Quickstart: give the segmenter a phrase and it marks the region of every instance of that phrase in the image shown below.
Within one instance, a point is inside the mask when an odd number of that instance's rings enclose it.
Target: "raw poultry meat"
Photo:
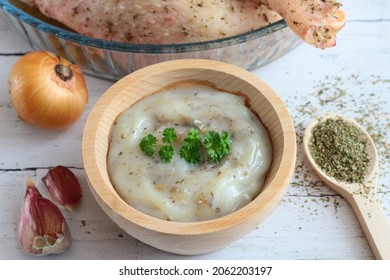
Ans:
[[[64,0],[21,0],[28,4],[37,6],[42,13],[49,17],[53,18],[84,35],[107,40],[136,43],[155,43],[153,44],[191,42],[202,41],[240,34],[267,24],[272,21],[279,20],[280,16],[260,5],[255,1],[227,0],[209,0],[205,1],[185,0],[95,0],[76,1]]]
[[[21,1],[36,7],[47,16],[55,19],[83,35],[106,40],[134,43],[165,44],[193,42],[222,38],[239,34],[262,27],[283,17],[292,29],[307,42],[320,48],[329,47],[335,45],[335,35],[344,24],[344,14],[339,9],[340,4],[333,0],[191,0],[155,0],[151,1],[139,0],[87,0],[81,1],[59,0],[23,0]]]
[[[341,5],[338,1],[334,0],[262,0],[259,1],[271,9],[278,12],[285,20],[291,29],[308,43],[317,47],[322,48],[333,47],[336,43],[336,34],[345,24],[345,13],[339,9]]]

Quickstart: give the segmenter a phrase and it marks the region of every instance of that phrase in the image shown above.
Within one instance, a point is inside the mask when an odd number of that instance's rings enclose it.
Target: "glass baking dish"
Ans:
[[[193,58],[223,61],[249,70],[255,69],[280,57],[297,46],[301,41],[289,28],[283,19],[265,27],[239,35],[222,39],[202,42],[179,44],[133,44],[101,40],[81,35],[53,24],[42,17],[35,15],[28,11],[5,0],[0,0],[0,5],[3,16],[18,33],[22,35],[34,50],[47,50],[55,53],[81,66],[86,74],[101,78],[115,81],[136,70],[152,64],[168,60]]]

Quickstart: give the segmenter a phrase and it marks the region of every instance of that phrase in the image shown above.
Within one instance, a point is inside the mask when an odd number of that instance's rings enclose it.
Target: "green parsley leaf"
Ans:
[[[194,146],[187,142],[180,148],[179,153],[180,157],[185,160],[189,163],[191,164],[195,164],[199,163],[201,158],[200,147],[198,146]]]
[[[208,131],[205,136],[204,145],[207,151],[207,154],[211,162],[217,163],[221,161],[223,157],[227,155],[228,154],[232,144],[229,133],[225,131],[222,132],[222,136],[221,136],[215,131]]]
[[[221,142],[223,150],[224,155],[227,155],[229,152],[232,146],[232,141],[230,137],[230,134],[226,131],[222,131],[221,140]]]
[[[190,145],[194,147],[198,147],[199,148],[202,144],[201,134],[200,134],[199,130],[192,128],[190,128],[189,132],[188,132],[186,137],[184,140],[184,142],[189,144]]]
[[[164,147],[163,145],[159,151],[159,155],[162,161],[166,163],[172,162],[170,161],[172,160],[174,153],[174,149],[172,145],[165,145]]]
[[[199,163],[201,158],[200,148],[202,144],[202,141],[200,133],[197,129],[191,128],[190,128],[189,132],[188,132],[186,137],[184,140],[184,144],[179,151],[179,153],[180,157],[187,161],[188,163],[195,164]]]
[[[140,148],[146,155],[150,157],[153,156],[154,152],[154,146],[157,142],[157,138],[153,135],[152,134],[148,134],[148,135],[141,139],[140,144],[139,143]]]
[[[163,131],[163,136],[162,141],[165,143],[170,144],[176,140],[177,136],[174,128],[165,128]]]

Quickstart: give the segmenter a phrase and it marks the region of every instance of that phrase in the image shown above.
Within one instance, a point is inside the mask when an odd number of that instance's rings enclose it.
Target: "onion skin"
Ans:
[[[19,118],[28,123],[42,128],[53,129],[63,129],[74,123],[82,114],[88,101],[88,91],[82,71],[80,67],[61,57],[49,52],[43,51],[34,51],[23,56],[15,63],[10,72],[8,80],[9,94],[11,101],[19,116]],[[65,76],[58,72],[65,69]]]

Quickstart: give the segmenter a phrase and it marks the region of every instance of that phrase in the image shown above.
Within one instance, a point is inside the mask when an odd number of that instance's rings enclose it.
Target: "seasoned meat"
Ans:
[[[205,1],[183,0],[155,0],[151,1],[139,0],[88,0],[80,1],[58,0],[21,0],[28,4],[38,7],[42,13],[63,23],[81,34],[96,38],[122,42],[159,44],[166,43],[177,43],[203,41],[235,35],[258,28],[273,21],[280,19],[280,16],[254,1],[231,1],[209,0]]]
[[[339,9],[341,5],[337,0],[263,0],[259,1],[271,9],[278,12],[285,20],[292,30],[308,43],[317,47],[322,48],[333,47],[336,43],[336,34],[345,25],[345,13]]]
[[[344,14],[338,10],[339,4],[333,0],[206,0],[155,0],[151,1],[139,0],[88,0],[80,1],[58,0],[21,0],[24,2],[39,9],[45,15],[55,19],[83,35],[106,40],[133,43],[166,44],[203,41],[236,35],[253,30],[279,20],[281,15],[296,33],[310,43],[322,48],[334,45],[336,32],[344,25]]]

